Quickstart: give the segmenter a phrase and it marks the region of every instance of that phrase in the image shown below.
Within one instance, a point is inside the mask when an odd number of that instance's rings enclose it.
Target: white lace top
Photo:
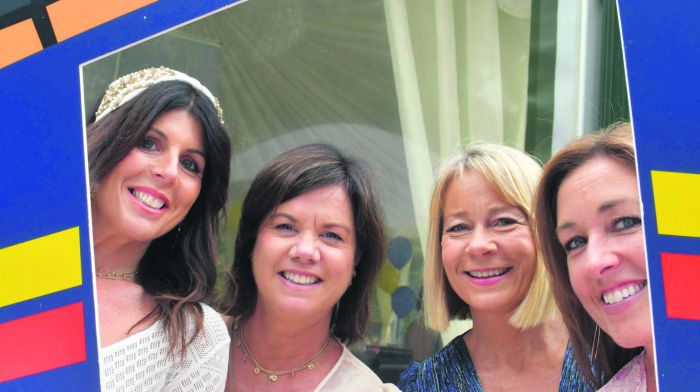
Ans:
[[[195,340],[188,346],[184,357],[168,355],[168,338],[159,321],[146,329],[116,343],[100,349],[100,366],[102,390],[123,392],[132,391],[223,391],[225,385],[229,354],[230,338],[225,324],[221,316],[209,306],[202,304],[204,317],[202,330]],[[190,337],[194,331],[194,322],[192,319],[187,332]]]
[[[343,345],[343,351],[340,358],[331,370],[316,388],[313,392],[335,392],[358,391],[376,392],[385,391],[399,391],[399,389],[392,384],[383,384],[379,377],[368,367],[356,357]]]

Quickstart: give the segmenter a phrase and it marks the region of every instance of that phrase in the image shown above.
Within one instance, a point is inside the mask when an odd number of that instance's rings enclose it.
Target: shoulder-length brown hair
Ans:
[[[383,261],[385,248],[383,225],[383,216],[378,198],[366,169],[356,161],[344,155],[337,148],[324,144],[314,144],[299,147],[283,153],[261,170],[254,180],[244,200],[238,232],[235,242],[235,254],[229,281],[221,303],[221,309],[237,323],[247,320],[255,310],[257,298],[257,289],[253,275],[251,255],[255,246],[260,226],[267,216],[281,204],[302,194],[324,186],[341,185],[346,191],[351,203],[356,237],[356,274],[352,283],[340,299],[331,321],[332,332],[341,342],[350,344],[359,340],[363,335],[369,316],[369,302],[376,278]]]
[[[608,334],[600,330],[599,346],[593,349],[596,324],[586,311],[573,290],[569,276],[566,254],[556,235],[557,219],[557,197],[560,185],[569,174],[584,163],[594,157],[601,156],[611,157],[635,170],[635,155],[631,129],[628,123],[616,123],[597,133],[587,134],[563,148],[545,164],[535,197],[535,213],[538,243],[551,278],[551,283],[555,298],[569,333],[575,356],[581,370],[590,384],[598,388],[610,379],[620,368],[641,351],[641,348],[629,349],[617,345]],[[592,352],[597,352],[594,358],[590,358]]]
[[[171,110],[184,109],[200,122],[205,153],[205,166],[200,193],[187,215],[179,225],[161,237],[153,240],[137,267],[137,281],[156,301],[156,309],[138,323],[153,317],[161,320],[168,335],[170,354],[178,348],[181,354],[202,329],[203,312],[199,302],[211,295],[216,279],[216,250],[215,245],[227,198],[231,148],[229,138],[219,119],[212,101],[191,85],[182,81],[163,81],[150,86],[137,96],[95,123],[94,111],[89,120],[86,132],[91,191],[96,190],[100,183],[128,153],[142,141],[158,116]],[[188,340],[187,333],[188,318],[194,316],[195,330]]]

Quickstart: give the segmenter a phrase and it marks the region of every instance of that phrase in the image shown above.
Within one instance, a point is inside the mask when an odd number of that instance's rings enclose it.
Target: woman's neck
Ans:
[[[279,371],[297,366],[312,357],[322,349],[330,333],[330,315],[314,322],[308,322],[300,321],[298,315],[294,315],[288,319],[283,315],[277,315],[271,314],[257,308],[251,317],[238,327],[237,333],[243,333],[250,353],[260,365],[268,369]],[[240,338],[234,335],[234,339]]]
[[[558,353],[565,347],[568,341],[568,335],[562,322],[556,322],[544,323],[536,327],[523,330],[517,328],[510,324],[509,320],[510,314],[477,313],[472,315],[473,327],[464,339],[472,356],[477,357],[483,362],[505,365],[512,367],[519,367],[528,360],[533,358],[533,353],[543,353],[553,350]]]
[[[96,271],[108,271],[120,273],[132,272],[137,270],[138,263],[144,255],[151,242],[139,242],[126,239],[122,236],[111,235],[105,235],[94,230],[94,254]]]
[[[653,392],[657,391],[656,378],[653,343],[650,342],[649,344],[645,346],[644,359],[646,378],[647,392]]]

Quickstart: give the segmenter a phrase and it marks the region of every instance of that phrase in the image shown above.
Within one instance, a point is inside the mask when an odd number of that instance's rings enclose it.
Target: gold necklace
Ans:
[[[331,332],[319,350],[306,361],[300,365],[292,369],[279,371],[266,369],[254,358],[245,338],[242,327],[237,326],[233,329],[238,331],[238,339],[235,343],[236,347],[240,347],[244,357],[244,359],[250,359],[254,366],[253,372],[257,375],[262,372],[268,376],[266,391],[270,391],[270,384],[276,381],[280,376],[287,375],[293,375],[298,372],[305,369],[312,370],[315,368],[315,364],[327,348],[332,338]]]
[[[121,280],[134,281],[136,276],[139,273],[135,271],[131,272],[119,273],[111,271],[102,271],[96,273],[96,276],[100,278],[115,280]]]

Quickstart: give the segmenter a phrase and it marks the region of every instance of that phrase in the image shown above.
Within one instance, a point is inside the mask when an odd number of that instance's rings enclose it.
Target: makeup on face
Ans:
[[[557,234],[559,241],[566,253],[570,280],[575,293],[594,321],[622,347],[635,347],[649,345],[652,339],[650,309],[647,285],[647,276],[639,196],[635,169],[611,157],[602,156],[592,158],[571,172],[562,182],[557,197]]]
[[[449,282],[456,294],[475,311],[481,309],[492,311],[512,312],[522,301],[530,286],[535,271],[536,255],[533,241],[526,215],[520,207],[508,203],[495,188],[478,173],[467,172],[460,177],[454,179],[448,186],[445,194],[442,218],[442,230],[441,247],[444,269]]]

